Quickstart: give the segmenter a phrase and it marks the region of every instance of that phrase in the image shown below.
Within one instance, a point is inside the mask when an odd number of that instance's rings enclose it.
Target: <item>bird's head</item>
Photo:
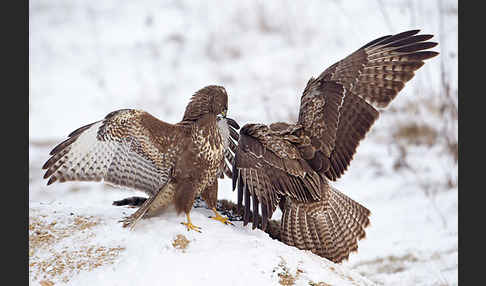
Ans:
[[[197,91],[192,97],[188,105],[187,105],[183,120],[196,120],[206,114],[214,114],[226,118],[227,111],[228,105],[228,96],[226,91],[224,87],[215,85],[211,85],[203,88]]]

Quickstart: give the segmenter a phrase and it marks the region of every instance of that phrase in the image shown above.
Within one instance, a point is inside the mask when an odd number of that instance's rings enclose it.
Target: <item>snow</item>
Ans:
[[[438,143],[432,146],[405,145],[409,168],[393,169],[400,154],[392,136],[398,126],[411,120],[432,126],[440,131],[445,125],[443,116],[427,112],[423,105],[410,109],[415,102],[442,103],[443,96],[440,84],[441,59],[447,68],[447,77],[457,98],[457,1],[438,1],[306,1],[305,5],[290,1],[219,1],[216,8],[215,1],[86,1],[78,2],[30,0],[29,61],[30,72],[29,123],[29,161],[30,167],[29,216],[42,219],[46,226],[55,221],[55,227],[71,227],[77,216],[98,220],[96,225],[82,230],[76,229],[53,243],[37,248],[30,261],[47,260],[64,251],[74,251],[88,245],[110,248],[123,247],[110,261],[90,270],[85,268],[46,278],[58,285],[68,276],[67,285],[129,285],[147,283],[179,285],[233,284],[278,285],[283,262],[293,276],[302,269],[294,285],[307,285],[321,281],[334,285],[457,285],[458,230],[457,165]],[[310,253],[298,250],[271,239],[263,233],[237,223],[233,228],[207,218],[212,212],[203,208],[193,209],[191,216],[195,224],[202,227],[203,233],[187,232],[180,223],[185,218],[172,212],[139,222],[134,231],[125,230],[118,221],[135,209],[111,206],[112,201],[141,193],[131,190],[114,189],[98,183],[56,183],[48,187],[40,169],[52,148],[76,128],[101,119],[110,112],[122,108],[143,109],[166,122],[178,122],[192,93],[208,84],[224,85],[229,93],[229,116],[237,120],[238,124],[295,120],[298,113],[299,97],[308,79],[374,38],[414,28],[436,35],[441,55],[428,61],[390,106],[396,111],[385,110],[360,146],[347,172],[333,185],[372,211],[371,222],[365,239],[359,242],[359,251],[350,255],[350,260],[337,265]],[[231,180],[219,180],[219,198],[236,201],[236,194],[231,191]],[[184,234],[190,242],[184,251],[173,248],[172,243],[177,234]],[[43,280],[31,273],[31,284]],[[445,183],[445,178],[452,178],[452,187]],[[439,132],[437,143],[446,140]]]
[[[267,237],[265,233],[242,227],[241,222],[237,222],[233,228],[207,218],[212,211],[196,209],[192,213],[192,221],[202,228],[202,233],[186,232],[180,223],[184,217],[178,217],[172,212],[153,219],[146,219],[139,223],[133,232],[121,227],[117,220],[123,215],[124,209],[113,207],[107,210],[105,201],[103,205],[77,206],[75,211],[66,206],[64,211],[58,209],[57,214],[61,216],[69,216],[70,210],[80,214],[93,215],[102,220],[102,224],[90,230],[95,234],[94,238],[83,240],[77,234],[56,247],[60,248],[70,244],[75,245],[82,244],[112,246],[121,246],[127,248],[117,257],[117,261],[113,264],[74,276],[69,282],[69,285],[140,285],[156,283],[167,285],[192,285],[196,283],[201,285],[219,283],[233,285],[248,285],[249,281],[257,285],[278,285],[279,263],[284,259],[290,269],[305,269],[297,285],[308,285],[307,282],[323,280],[330,284],[351,285],[350,278],[362,285],[373,285],[371,282],[344,268],[313,255],[304,255],[296,249],[292,249]],[[190,242],[187,248],[183,251],[174,248],[171,244],[177,234],[184,234]],[[51,207],[33,204],[34,209],[42,213],[51,211]],[[329,265],[334,265],[334,271],[329,270]]]
[[[55,190],[46,186],[36,185],[39,189],[30,193],[30,216],[45,219],[45,224],[70,225],[73,217],[94,217],[99,222],[96,226],[80,231],[75,231],[50,247],[44,247],[36,250],[35,256],[39,257],[54,256],[58,253],[73,251],[84,245],[96,247],[116,248],[120,247],[124,248],[116,258],[115,262],[93,270],[79,273],[75,270],[67,270],[55,277],[41,275],[38,280],[60,281],[69,276],[69,285],[141,285],[158,281],[162,284],[173,285],[213,284],[248,285],[249,281],[257,285],[278,285],[278,273],[283,273],[283,268],[278,266],[283,260],[290,273],[296,273],[297,269],[304,270],[295,285],[309,285],[308,281],[315,282],[324,281],[332,285],[374,285],[371,281],[346,268],[328,261],[308,252],[303,252],[271,239],[263,232],[242,226],[242,222],[236,222],[233,227],[207,218],[213,213],[206,208],[194,208],[191,213],[192,222],[202,228],[202,234],[192,231],[188,232],[180,223],[186,219],[183,215],[176,215],[173,210],[158,216],[140,221],[133,231],[121,227],[120,218],[129,215],[134,209],[126,207],[111,206],[111,201],[125,197],[128,191],[105,187],[88,183],[74,183],[72,184],[59,184]],[[182,234],[190,241],[188,247],[182,251],[173,247],[172,243],[178,234]],[[41,176],[41,170],[32,170],[36,178]],[[79,257],[75,264],[82,263],[83,259]]]

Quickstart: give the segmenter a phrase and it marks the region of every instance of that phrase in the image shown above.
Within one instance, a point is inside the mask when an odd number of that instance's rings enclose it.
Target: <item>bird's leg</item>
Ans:
[[[188,211],[186,214],[187,219],[187,223],[182,222],[180,223],[186,226],[188,231],[191,230],[198,231],[196,232],[201,232],[200,230],[201,228],[192,224],[190,217],[190,213]]]
[[[225,224],[226,224],[235,225],[229,221],[229,219],[222,216],[217,212],[216,208],[212,208],[212,210],[215,214],[215,217],[210,217],[210,218],[221,222]]]

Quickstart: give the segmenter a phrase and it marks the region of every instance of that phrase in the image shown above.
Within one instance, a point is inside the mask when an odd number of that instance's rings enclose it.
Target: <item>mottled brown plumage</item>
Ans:
[[[183,120],[176,124],[166,123],[141,110],[125,109],[112,112],[102,120],[82,127],[71,133],[68,139],[58,145],[51,151],[49,160],[42,167],[47,170],[43,178],[49,178],[48,185],[56,181],[101,181],[142,191],[148,194],[148,199],[135,197],[115,202],[116,205],[131,204],[135,201],[144,203],[134,214],[124,220],[124,225],[133,227],[139,219],[155,214],[169,205],[174,203],[177,213],[185,212],[188,219],[188,228],[192,227],[189,216],[195,197],[202,194],[210,207],[215,207],[217,198],[217,180],[224,172],[231,178],[231,172],[225,159],[230,162],[234,159],[230,148],[234,148],[238,135],[233,128],[239,128],[235,121],[226,117],[228,97],[225,88],[218,86],[208,86],[194,93],[185,111]]]
[[[316,254],[336,262],[347,259],[350,252],[357,250],[357,241],[365,237],[365,229],[369,224],[370,211],[328,184],[328,180],[336,180],[345,172],[352,159],[358,145],[380,114],[375,108],[385,108],[423,64],[424,60],[437,56],[437,52],[425,51],[438,43],[427,42],[433,35],[417,35],[418,29],[376,39],[330,67],[317,77],[309,80],[302,95],[298,121],[294,124],[280,122],[269,125],[257,124],[247,124],[241,128],[233,169],[233,189],[238,188],[238,207],[244,206],[243,220],[245,225],[252,219],[253,228],[259,227],[265,230],[274,211],[278,205],[283,213],[279,231],[271,231],[272,235],[287,244],[302,249],[310,250]]]

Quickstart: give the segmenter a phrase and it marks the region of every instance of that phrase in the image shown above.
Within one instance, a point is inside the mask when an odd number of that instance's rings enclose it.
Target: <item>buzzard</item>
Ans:
[[[213,218],[227,224],[229,222],[216,211],[217,192],[218,186],[217,178],[225,173],[229,177],[233,176],[225,160],[233,161],[232,147],[234,153],[236,145],[232,140],[238,140],[238,133],[232,128],[239,129],[238,123],[226,117],[228,96],[224,87],[212,85],[202,88],[194,94],[186,108],[182,121],[172,124],[159,120],[145,111],[132,109],[124,109],[109,113],[104,119],[79,128],[71,133],[66,140],[58,145],[50,152],[51,156],[43,166],[46,171],[44,178],[49,178],[47,186],[56,181],[101,181],[142,191],[149,195],[148,199],[135,197],[114,202],[115,205],[141,205],[137,211],[123,220],[123,226],[133,228],[141,218],[155,215],[169,205],[174,203],[177,213],[184,212],[188,220],[183,224],[190,230],[200,231],[200,227],[193,225],[190,218],[190,213],[195,197],[200,195],[215,214]]]
[[[337,180],[347,169],[359,144],[380,114],[376,108],[385,108],[395,98],[406,82],[413,78],[414,72],[424,65],[424,60],[434,57],[439,53],[426,50],[435,47],[438,43],[428,41],[433,35],[418,34],[419,29],[392,35],[383,36],[368,43],[353,53],[324,70],[318,77],[309,79],[302,96],[297,123],[247,124],[240,129],[240,135],[233,165],[233,191],[238,187],[237,198],[238,208],[244,207],[243,216],[244,226],[251,220],[253,228],[258,227],[265,230],[278,204],[283,213],[278,234],[280,240],[288,245],[313,252],[334,262],[340,262],[348,257],[350,252],[357,251],[357,241],[365,237],[365,229],[369,224],[369,210],[331,186],[329,182]]]

